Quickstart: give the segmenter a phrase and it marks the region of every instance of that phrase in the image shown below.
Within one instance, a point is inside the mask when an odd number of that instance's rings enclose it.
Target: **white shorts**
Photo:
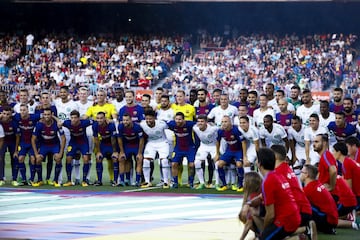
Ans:
[[[310,150],[309,156],[310,158],[310,163],[311,165],[315,165],[319,162],[320,158],[320,155],[316,152],[314,150]]]
[[[204,144],[200,144],[200,146],[196,152],[195,161],[203,160],[207,160],[208,153],[209,154],[210,154],[212,159],[214,159],[216,152],[216,146],[209,146]]]
[[[247,150],[247,157],[249,162],[251,163],[255,163],[256,159],[257,159],[257,155],[255,145],[251,145]]]
[[[157,152],[159,155],[159,159],[163,159],[168,158],[169,154],[169,144],[166,142],[148,142],[145,147],[144,154],[144,158],[151,159],[155,159]]]

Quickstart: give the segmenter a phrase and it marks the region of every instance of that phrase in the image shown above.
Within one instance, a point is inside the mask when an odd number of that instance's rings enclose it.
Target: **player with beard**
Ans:
[[[18,186],[19,184],[17,181],[18,170],[17,172],[18,159],[14,157],[15,147],[14,143],[19,130],[12,116],[12,108],[8,105],[4,105],[2,111],[0,114],[1,118],[0,120],[0,124],[3,128],[5,136],[3,146],[0,150],[0,181],[4,181],[5,173],[5,155],[7,151],[9,152],[11,164],[12,176],[12,180],[11,184],[14,186]]]
[[[41,120],[37,123],[32,136],[31,142],[34,153],[35,159],[35,170],[38,176],[38,182],[31,185],[37,187],[42,185],[42,163],[43,159],[47,156],[53,156],[53,159],[48,159],[48,161],[56,161],[54,181],[53,185],[56,187],[62,186],[58,182],[59,176],[61,172],[62,166],[62,159],[64,152],[66,140],[62,129],[58,127],[57,122],[53,119],[52,114],[53,114],[51,109],[43,109],[43,116]],[[47,178],[47,182],[50,178],[50,174]],[[59,139],[58,134],[60,136],[61,142]]]
[[[343,101],[343,89],[338,87],[333,90],[333,102],[329,104],[331,105],[329,107],[330,112],[336,113],[344,110]]]
[[[207,90],[202,88],[203,89],[198,89],[197,94],[197,98],[199,103],[198,106],[195,107],[196,111],[196,118],[200,115],[205,115],[207,116],[213,107],[213,105],[208,103],[207,100],[208,91]]]
[[[58,112],[57,116],[59,120],[65,121],[70,119],[70,115],[71,111],[76,110],[78,110],[78,106],[75,101],[73,101],[70,97],[69,88],[66,86],[62,86],[60,89],[59,95],[59,99],[54,99],[54,103]],[[76,180],[75,181],[75,185],[80,185],[80,162],[75,160],[75,159],[79,159],[77,155],[74,159],[72,164],[73,164],[75,175]],[[70,134],[69,129],[65,128],[63,129],[66,140],[65,150],[66,149],[67,149],[70,139]],[[61,179],[59,179],[60,184],[61,183]]]
[[[248,102],[248,112],[247,114],[252,117],[253,117],[253,115],[254,111],[260,107],[257,103],[258,93],[255,91],[249,91],[247,100]]]
[[[335,115],[335,121],[329,123],[327,127],[329,131],[330,135],[330,146],[332,146],[337,142],[344,141],[347,137],[352,136],[356,136],[356,129],[353,125],[346,123],[345,118],[345,113],[343,112],[337,112]]]
[[[320,110],[319,105],[315,105],[313,101],[311,92],[309,89],[305,89],[302,94],[302,98],[301,96],[302,102],[303,104],[297,108],[296,113],[302,120],[302,121],[305,126],[309,126],[309,121],[310,115],[314,113],[319,114],[320,112]]]
[[[318,153],[314,150],[314,145],[313,143],[316,136],[316,135],[321,134],[327,134],[329,129],[319,126],[319,118],[317,114],[311,114],[309,120],[309,126],[305,128],[304,134],[305,146],[305,150],[306,164],[310,164],[315,165],[319,162],[320,157]]]
[[[245,88],[241,89],[240,88],[239,95],[239,101],[233,102],[232,105],[238,108],[239,106],[243,104],[247,105],[248,104],[247,100],[248,96],[248,90]]]
[[[123,116],[122,123],[119,124],[118,129],[118,143],[120,150],[119,159],[119,163],[120,181],[118,184],[114,183],[113,186],[122,186],[129,185],[131,182],[130,178],[131,176],[129,171],[134,157],[136,162],[136,177],[135,184],[140,186],[142,167],[144,144],[143,132],[139,124],[132,121],[130,116],[127,112]],[[116,182],[117,178],[115,175],[114,179]],[[127,164],[126,162],[131,162]]]
[[[343,103],[345,115],[345,119],[347,123],[354,125],[356,126],[359,113],[356,109],[355,111],[354,101],[352,98],[348,97],[346,97],[345,99],[344,97]]]
[[[288,102],[294,105],[295,109],[296,109],[300,106],[302,105],[301,99],[299,98],[301,90],[299,86],[297,85],[295,85],[291,87],[290,94],[290,98],[287,99]]]

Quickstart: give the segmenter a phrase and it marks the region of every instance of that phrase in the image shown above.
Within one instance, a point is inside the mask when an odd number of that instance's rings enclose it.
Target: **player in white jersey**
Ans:
[[[145,111],[145,120],[141,121],[140,125],[146,135],[148,136],[144,151],[143,171],[145,182],[141,187],[143,188],[147,188],[152,186],[150,175],[150,162],[154,160],[157,153],[161,162],[164,181],[163,188],[169,188],[170,165],[168,157],[169,155],[169,146],[167,142],[164,130],[168,128],[167,124],[163,121],[159,120],[155,120],[156,113],[152,110]]]
[[[74,102],[77,104],[79,113],[82,119],[85,115],[89,107],[93,106],[93,101],[89,101],[88,99],[89,93],[88,89],[85,87],[80,87],[78,93],[79,100]],[[89,143],[89,152],[92,153],[94,152],[94,148],[93,133],[92,126],[88,126],[86,129],[86,133]],[[79,176],[80,178],[80,168],[77,166],[80,166],[80,160],[78,159],[74,159],[73,161],[76,178]],[[87,179],[90,183],[90,179],[91,171],[88,171],[88,174]],[[90,157],[89,164],[91,169],[92,160],[91,156]]]
[[[265,94],[261,94],[259,97],[259,105],[260,107],[258,109],[254,110],[253,117],[255,124],[259,129],[263,126],[264,117],[267,115],[271,115],[275,120],[275,113],[273,109],[269,107],[268,106],[268,100],[266,95]]]
[[[335,113],[331,112],[330,111],[329,102],[325,100],[321,100],[320,103],[320,107],[319,122],[320,126],[327,128],[330,122],[335,121]]]
[[[305,128],[302,124],[301,118],[298,116],[293,116],[292,120],[291,125],[288,129],[288,134],[289,144],[291,151],[292,155],[291,164],[293,168],[294,172],[298,177],[299,178],[301,171],[302,166],[305,164],[305,141],[304,136]]]
[[[196,152],[195,161],[195,168],[200,184],[195,189],[205,189],[204,171],[202,167],[202,164],[209,160],[209,164],[214,165],[214,158],[216,153],[217,133],[219,128],[215,126],[208,124],[206,115],[199,115],[197,119],[197,125],[193,127],[193,130],[199,139],[200,141],[200,145]],[[212,185],[213,171],[209,173],[209,177],[208,186]]]
[[[313,146],[313,141],[318,134],[328,134],[328,132],[327,128],[321,127],[319,125],[319,116],[316,114],[311,114],[309,120],[309,126],[305,128],[304,134],[305,146],[305,150],[306,164],[316,165],[319,161],[320,159],[320,155],[316,152],[314,151]]]
[[[226,94],[221,94],[220,99],[220,105],[213,108],[208,115],[208,119],[213,119],[215,123],[217,126],[221,126],[222,119],[224,116],[228,116],[230,118],[232,125],[234,120],[234,119],[237,115],[238,117],[238,111],[236,107],[229,104],[229,96]]]
[[[243,135],[246,141],[247,149],[247,158],[248,162],[244,162],[244,171],[245,173],[250,172],[252,167],[254,166],[257,156],[257,152],[259,149],[259,131],[255,126],[250,124],[248,116],[241,116],[239,122],[239,130]]]
[[[302,98],[301,99],[303,104],[297,108],[296,113],[296,115],[300,117],[301,118],[303,123],[305,126],[309,126],[309,121],[310,115],[314,113],[319,114],[320,112],[320,108],[318,104],[314,104],[314,102],[313,102],[310,90],[306,89],[305,89],[302,94]]]
[[[69,88],[66,86],[61,86],[59,94],[59,98],[54,100],[54,103],[57,109],[58,116],[57,116],[59,120],[63,121],[67,120],[70,120],[70,113],[74,110],[78,110],[78,106],[75,101],[71,100],[69,97]],[[75,175],[76,181],[75,179],[75,184],[80,185],[80,163],[75,164],[75,160],[73,163],[74,167]],[[64,128],[64,133],[66,140],[65,150],[66,148],[67,150],[70,139],[70,131],[66,128]],[[62,182],[60,178],[59,180],[60,184]],[[60,173],[60,177],[61,179],[61,175]]]
[[[34,114],[36,109],[37,104],[38,105],[32,98],[29,102],[29,91],[26,89],[21,89],[19,93],[19,101],[13,108],[15,113],[20,113],[20,105],[23,104],[27,104],[29,111],[30,114]]]
[[[284,127],[279,124],[273,122],[273,117],[270,115],[266,115],[264,118],[264,126],[260,128],[259,132],[260,140],[261,138],[262,147],[270,147],[275,144],[282,145],[286,147],[286,151],[288,152],[289,146],[287,135],[286,131],[285,131]]]
[[[253,117],[252,117],[246,113],[248,113],[248,108],[246,104],[240,104],[238,108],[238,118],[237,116],[234,120],[234,125],[235,125],[239,126],[240,124],[240,118],[244,116],[247,116],[249,120],[249,124],[255,126],[255,123]]]

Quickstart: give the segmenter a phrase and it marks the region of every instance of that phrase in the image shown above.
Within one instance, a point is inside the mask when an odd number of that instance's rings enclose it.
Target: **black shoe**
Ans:
[[[102,182],[98,181],[95,181],[94,186],[102,186],[103,185]]]

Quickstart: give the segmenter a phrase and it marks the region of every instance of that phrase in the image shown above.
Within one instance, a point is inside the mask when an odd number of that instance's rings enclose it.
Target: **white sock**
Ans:
[[[244,167],[244,173],[252,172],[251,171],[251,167]]]
[[[169,184],[170,168],[169,161],[166,157],[166,159],[161,159],[162,167],[162,172],[161,170],[163,177],[163,179],[164,183]]]
[[[91,172],[92,160],[90,155],[89,168],[89,169],[86,179],[89,180],[90,180],[91,174]]]
[[[76,179],[80,180],[80,160],[75,160],[74,158],[73,163],[73,169],[75,176]]]
[[[144,159],[143,166],[143,170],[144,178],[146,183],[150,183],[151,182],[150,179],[151,168],[150,167],[150,160],[148,160]]]
[[[220,185],[220,180],[218,172],[218,162],[216,162],[215,165],[214,176],[215,174],[215,183],[216,185]]]

